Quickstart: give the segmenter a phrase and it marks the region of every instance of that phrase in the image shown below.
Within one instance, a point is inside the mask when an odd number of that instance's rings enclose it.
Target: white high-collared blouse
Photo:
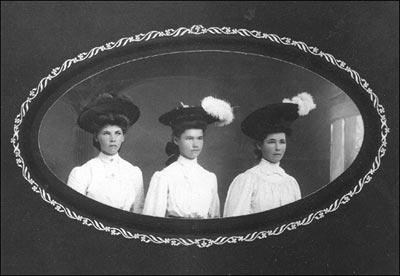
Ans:
[[[137,213],[141,213],[143,208],[144,198],[143,179],[141,170],[135,166],[121,158],[118,154],[111,156],[100,153],[98,156],[90,160],[81,166],[73,168],[69,176],[67,185],[82,194],[92,199],[107,205],[120,209]]]
[[[180,156],[177,161],[171,164],[161,171],[156,172],[152,177],[146,198],[143,213],[145,215],[164,217],[199,218],[211,218],[220,217],[220,205],[217,186],[217,179],[214,173],[209,172],[199,165],[196,159],[190,160]]]
[[[239,175],[234,179],[230,186],[224,208],[224,217],[237,216],[246,215],[265,211],[279,207],[301,199],[301,194],[299,186],[296,180],[285,172],[278,164],[271,163],[262,158],[259,164]]]

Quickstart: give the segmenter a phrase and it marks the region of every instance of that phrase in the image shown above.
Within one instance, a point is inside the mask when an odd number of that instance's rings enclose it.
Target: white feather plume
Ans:
[[[208,96],[203,99],[201,103],[202,108],[209,114],[214,117],[218,119],[217,126],[224,126],[229,124],[233,121],[234,117],[233,110],[230,104],[227,102],[223,100],[215,98],[211,96]]]
[[[306,92],[302,92],[296,96],[291,99],[283,99],[283,103],[290,103],[297,104],[298,106],[298,113],[301,117],[306,115],[312,110],[316,108],[316,104],[314,102],[313,98],[310,94]]]

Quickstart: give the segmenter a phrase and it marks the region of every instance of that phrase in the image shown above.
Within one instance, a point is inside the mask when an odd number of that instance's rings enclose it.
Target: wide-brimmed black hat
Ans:
[[[290,100],[286,99],[281,103],[270,104],[256,110],[249,115],[242,121],[241,126],[242,132],[246,135],[256,140],[264,140],[267,134],[281,132],[290,133],[291,129],[291,124],[300,116],[307,115],[310,111],[316,107],[316,106],[311,96],[307,93],[303,92]]]
[[[127,97],[123,95],[118,95],[106,93],[98,95],[91,103],[84,107],[78,118],[78,125],[83,129],[87,131],[92,133],[96,131],[95,126],[95,122],[99,115],[106,114],[120,114],[124,115],[128,118],[129,122],[129,126],[133,125],[138,119],[140,115],[140,111],[138,107]]]
[[[197,106],[193,107],[178,107],[164,114],[159,117],[159,122],[165,125],[169,126],[173,126],[180,123],[188,121],[200,121],[209,124],[216,122],[218,119],[210,115],[201,107]]]
[[[248,116],[245,119],[241,124],[241,128],[243,133],[252,138],[258,140],[264,139],[266,134],[276,132],[289,132],[291,123],[297,119],[299,115],[298,116],[297,109],[298,109],[297,105],[288,103],[278,103],[276,104],[272,104],[259,109],[253,112]]]
[[[234,117],[232,108],[231,108],[230,104],[222,100],[210,96],[203,99],[200,106],[188,106],[183,104],[164,114],[159,117],[159,122],[165,125],[173,127],[175,125],[185,122],[194,121],[198,121],[206,123],[206,124],[217,123],[218,126],[223,126],[231,123]]]

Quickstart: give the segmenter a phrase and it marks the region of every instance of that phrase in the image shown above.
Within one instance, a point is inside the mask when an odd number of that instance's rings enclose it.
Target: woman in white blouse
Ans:
[[[227,102],[211,97],[206,97],[202,102],[201,106],[196,107],[183,105],[161,116],[158,120],[163,124],[172,127],[172,141],[167,144],[166,152],[170,156],[167,162],[167,167],[162,170],[155,173],[151,180],[146,198],[143,214],[153,216],[164,217],[200,219],[213,218],[220,217],[220,206],[218,194],[217,178],[215,174],[208,171],[198,164],[197,158],[200,154],[203,148],[204,140],[204,132],[208,124],[218,122],[219,126],[228,125],[233,119],[233,113],[231,107]]]
[[[271,104],[257,110],[252,113],[241,123],[242,132],[256,141],[256,152],[257,156],[260,160],[259,164],[239,175],[234,179],[230,186],[224,208],[224,217],[247,215],[265,211],[279,207],[301,199],[301,194],[299,186],[296,179],[286,173],[280,166],[280,162],[284,155],[286,150],[286,137],[291,134],[290,124],[297,119],[299,115],[303,116],[316,107],[311,95],[304,92],[289,100],[284,98],[283,103]]]
[[[78,125],[83,129],[93,134],[93,144],[100,152],[98,156],[90,160],[81,166],[75,167],[71,172],[68,179],[67,185],[82,194],[92,199],[107,205],[123,210],[137,213],[141,213],[143,208],[144,198],[143,180],[142,173],[140,169],[120,157],[118,153],[125,138],[125,134],[130,126],[136,122],[139,117],[140,113],[139,109],[126,97],[106,93],[100,95],[91,103],[85,107],[79,116],[78,121]]]

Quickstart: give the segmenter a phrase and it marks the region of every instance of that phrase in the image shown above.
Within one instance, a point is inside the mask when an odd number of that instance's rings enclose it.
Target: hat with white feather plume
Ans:
[[[183,104],[164,114],[159,117],[159,121],[163,124],[169,126],[174,130],[181,129],[205,129],[208,124],[214,123],[218,126],[224,126],[230,124],[234,118],[233,110],[229,103],[223,100],[218,99],[211,96],[208,96],[203,99],[200,106],[190,106]],[[165,150],[168,156],[168,160],[166,162],[166,166],[177,160],[180,154],[178,146],[172,142],[168,142]]]
[[[178,124],[189,121],[201,121],[207,124],[215,123],[218,126],[224,126],[229,124],[233,121],[234,117],[233,110],[229,103],[223,100],[208,96],[203,99],[200,106],[189,106],[181,103],[181,105],[166,113],[159,117],[159,121],[163,124],[173,127]]]
[[[278,103],[270,104],[253,112],[245,118],[241,125],[243,133],[252,138],[258,140],[263,140],[268,134],[272,133],[283,132],[290,135],[291,130],[290,125],[300,116],[305,116],[312,110],[316,108],[313,98],[308,92],[303,92],[290,99],[284,99],[282,103]]]

